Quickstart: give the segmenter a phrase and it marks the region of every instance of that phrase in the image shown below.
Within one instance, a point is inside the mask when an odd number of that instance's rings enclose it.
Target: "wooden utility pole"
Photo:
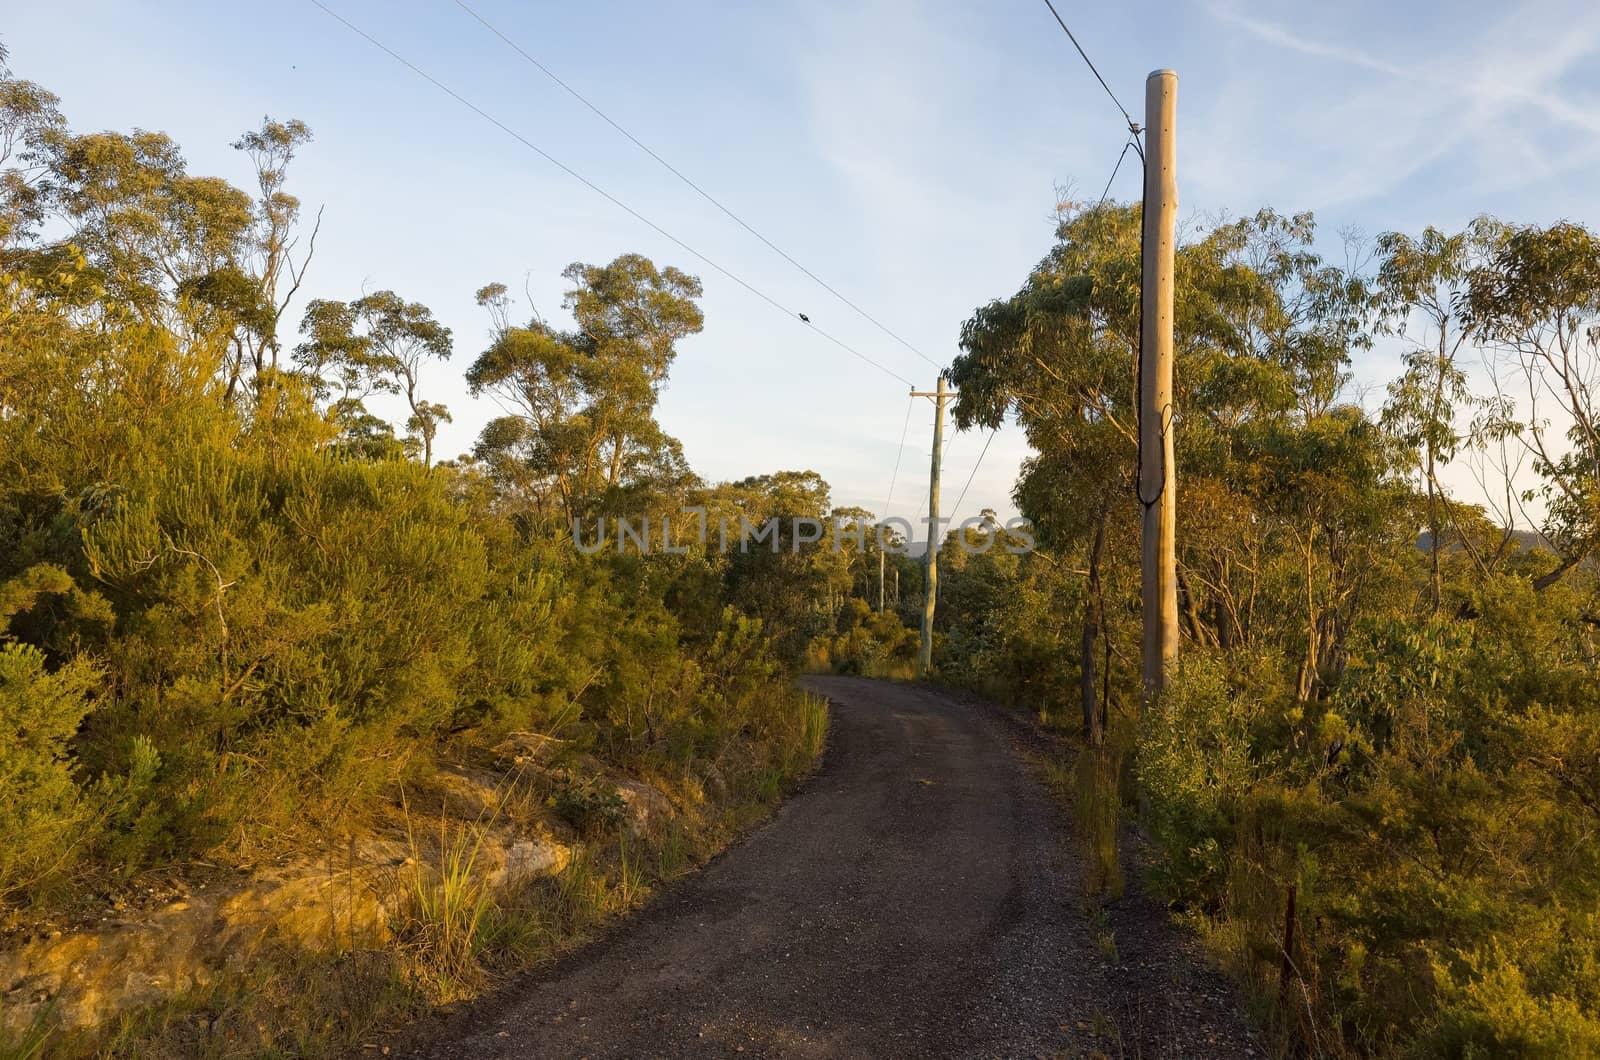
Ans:
[[[1140,453],[1138,491],[1143,510],[1142,600],[1143,610],[1143,679],[1147,698],[1153,698],[1164,689],[1177,656],[1179,640],[1175,561],[1175,479],[1173,421],[1173,338],[1175,225],[1178,201],[1175,160],[1176,72],[1163,69],[1150,73],[1146,86],[1145,160],[1139,386]]]
[[[880,533],[878,544],[878,611],[882,613],[885,609],[885,551]]]
[[[945,377],[941,372],[935,392],[912,392],[913,397],[926,397],[934,400],[935,412],[929,492],[928,538],[925,559],[925,598],[922,618],[918,676],[926,677],[931,670],[933,630],[937,596],[937,564],[941,460],[943,444],[943,420],[946,403],[953,393],[947,390]]]

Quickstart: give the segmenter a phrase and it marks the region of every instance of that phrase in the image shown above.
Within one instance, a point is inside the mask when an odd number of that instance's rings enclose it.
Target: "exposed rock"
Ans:
[[[506,775],[484,770],[461,766],[451,766],[440,769],[434,778],[445,793],[445,811],[451,816],[467,820],[485,820],[497,816],[501,810],[511,786],[511,781]]]
[[[216,950],[230,966],[248,961],[264,943],[281,943],[324,953],[377,947],[388,941],[395,908],[395,891],[381,867],[363,862],[353,867],[295,866],[256,875],[249,885],[218,903]]]
[[[653,786],[636,780],[623,780],[616,785],[616,792],[627,803],[628,825],[630,832],[636,835],[643,834],[663,824],[676,815],[675,807],[663,791]]]
[[[396,826],[390,835],[370,836],[319,857],[256,869],[232,882],[197,883],[165,905],[132,914],[110,904],[103,925],[93,930],[48,933],[0,951],[0,1030],[19,1031],[49,1009],[49,1019],[70,1030],[96,1026],[122,1013],[213,982],[222,972],[246,967],[270,948],[283,946],[315,952],[360,952],[384,947],[405,914],[402,904],[419,876],[437,878],[438,819],[408,836]],[[516,824],[503,815],[510,780],[505,774],[464,766],[447,766],[434,775],[449,835],[460,829],[483,829],[474,862],[491,889],[507,890],[563,871],[571,861],[573,848],[557,839],[548,821]],[[637,835],[663,827],[678,811],[663,790],[635,779],[614,781],[616,793],[626,803],[628,832]],[[559,741],[525,732],[511,736],[498,750],[501,760],[540,771]],[[601,773],[599,763],[584,761],[579,764]]]
[[[487,879],[492,887],[509,888],[537,878],[560,874],[571,860],[572,848],[546,837],[520,839],[501,849],[499,864],[488,872]]]
[[[210,899],[193,899],[160,909],[141,923],[116,924],[100,930],[39,939],[0,954],[0,1024],[11,1030],[26,1026],[54,1002],[51,1018],[67,1028],[89,1027],[126,1008],[157,1002],[167,995],[210,982],[218,969],[210,942],[216,922],[216,907]]]
[[[117,919],[94,931],[53,933],[0,952],[0,1028],[15,1031],[26,1027],[48,1008],[51,1020],[70,1030],[95,1026],[123,1012],[211,982],[224,970],[246,966],[270,946],[288,946],[316,952],[373,950],[390,940],[410,872],[421,870],[400,838],[368,838],[349,851],[258,871],[237,884],[191,895],[136,918]],[[543,834],[503,832],[486,833],[479,857],[489,885],[500,889],[562,871],[570,859],[570,849]]]

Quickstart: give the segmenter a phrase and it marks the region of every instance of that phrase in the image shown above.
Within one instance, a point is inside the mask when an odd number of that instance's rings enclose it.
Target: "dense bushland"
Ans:
[[[815,548],[728,556],[685,535],[681,554],[581,553],[572,545],[573,520],[675,515],[683,508],[827,516],[828,486],[812,473],[785,473],[718,487],[700,482],[653,414],[680,342],[702,328],[697,279],[635,255],[569,269],[566,329],[491,283],[478,292],[489,336],[465,368],[470,384],[507,412],[486,427],[473,453],[441,462],[433,444],[450,411],[431,397],[457,341],[426,307],[389,292],[295,302],[313,261],[316,225],[289,191],[293,160],[312,137],[301,123],[268,121],[235,143],[255,177],[249,191],[189,172],[176,144],[157,132],[75,134],[48,91],[0,70],[0,700],[0,906],[46,910],[116,889],[144,869],[192,860],[250,862],[352,832],[440,759],[469,760],[513,732],[534,731],[621,769],[681,780],[713,802],[771,796],[818,751],[817,718],[787,680],[827,606],[838,607],[860,556]],[[374,412],[374,394],[403,404],[405,423],[391,424]]]
[[[1133,370],[1137,351],[1138,209],[1106,204],[1065,216],[1056,245],[1016,294],[976,310],[953,369],[958,423],[989,425],[1014,415],[1037,448],[1015,490],[1044,547],[1036,555],[966,561],[947,542],[939,662],[944,677],[998,694],[1083,733],[1083,816],[1092,824],[1121,805],[1154,839],[1154,885],[1252,983],[1286,1050],[1309,1055],[1571,1056],[1600,1054],[1600,679],[1595,552],[1600,526],[1600,330],[1600,239],[1579,226],[1519,227],[1482,219],[1460,234],[1386,235],[1333,264],[1315,253],[1311,217],[1263,213],[1195,230],[1178,252],[1176,407],[1181,664],[1168,696],[1144,705],[1139,680],[1139,518]],[[1362,391],[1350,355],[1375,345],[1401,352],[1403,373],[1384,390]],[[1484,485],[1469,499],[1440,481],[1451,461]],[[1111,844],[1115,828],[1089,831]]]

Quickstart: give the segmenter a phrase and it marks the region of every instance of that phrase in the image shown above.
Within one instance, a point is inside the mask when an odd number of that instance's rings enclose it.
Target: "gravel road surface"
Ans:
[[[1079,891],[1078,848],[1066,816],[1027,763],[1023,729],[991,708],[920,687],[848,678],[808,678],[805,683],[834,704],[829,746],[819,771],[758,830],[594,943],[425,1029],[397,1054],[437,1058],[686,1057],[741,1056],[828,1057],[1221,1057],[1265,1055],[1248,1031],[1231,990],[1153,904],[1133,893],[1108,908],[1109,921],[1092,926]]]

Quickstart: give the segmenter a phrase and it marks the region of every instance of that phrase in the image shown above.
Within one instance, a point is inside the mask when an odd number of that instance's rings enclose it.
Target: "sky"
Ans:
[[[303,296],[347,299],[385,288],[426,304],[454,331],[455,355],[426,381],[454,415],[435,448],[444,457],[467,451],[496,407],[470,397],[461,375],[486,342],[489,323],[472,294],[493,280],[518,292],[517,312],[561,319],[562,268],[637,251],[702,277],[705,331],[684,341],[657,415],[699,474],[713,482],[784,469],[815,469],[832,484],[834,502],[913,519],[924,514],[933,408],[907,388],[931,389],[937,369],[956,353],[960,325],[978,305],[1014,292],[1051,244],[1058,185],[1097,198],[1127,137],[1124,122],[1040,0],[717,3],[525,3],[467,0],[479,14],[789,255],[910,344],[879,330],[678,180],[450,0],[323,0],[331,8],[672,236],[654,230],[342,26],[310,0],[249,4],[87,0],[66,9],[11,0],[0,27],[14,73],[55,91],[74,130],[159,128],[181,143],[192,169],[249,186],[248,161],[228,145],[265,115],[305,120],[316,138],[295,161],[289,187],[323,223]],[[1590,2],[1506,3],[1056,2],[1113,90],[1140,121],[1145,74],[1163,66],[1179,71],[1178,174],[1182,215],[1313,210],[1325,252],[1340,256],[1343,233],[1459,227],[1484,211],[1521,223],[1600,222],[1600,6]],[[944,510],[1016,512],[1009,494],[1028,448],[1019,429],[1007,426],[984,451],[985,431],[951,436],[945,453]],[[1399,370],[1396,348],[1382,344],[1356,361],[1357,378],[1376,392]],[[1139,195],[1137,168],[1124,164],[1110,190],[1115,199]],[[797,319],[797,313],[890,371],[866,364]]]

